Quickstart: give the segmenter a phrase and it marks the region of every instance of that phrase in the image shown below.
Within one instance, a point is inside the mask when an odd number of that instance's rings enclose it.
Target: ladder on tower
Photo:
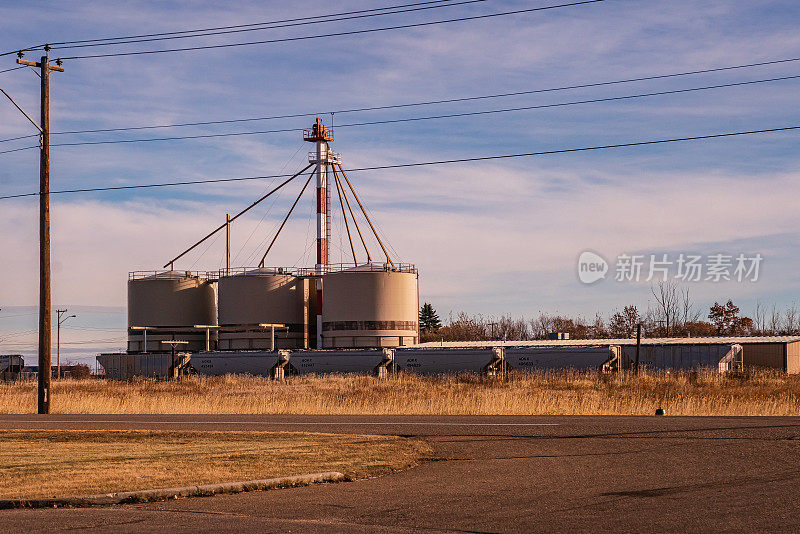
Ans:
[[[326,185],[326,242],[330,250],[331,237],[331,230],[332,226],[331,221],[331,209],[330,211],[331,198],[330,175],[328,175],[328,179]],[[329,249],[328,254],[331,254]]]

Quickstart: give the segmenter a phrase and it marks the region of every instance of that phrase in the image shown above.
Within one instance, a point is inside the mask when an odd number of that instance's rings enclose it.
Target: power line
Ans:
[[[10,315],[0,315],[0,319],[10,318],[15,317],[27,316],[34,315],[38,315],[38,311],[34,311],[36,312],[30,312],[18,314]]]
[[[225,124],[327,115],[331,113],[340,114],[373,111],[462,102],[500,98],[561,91],[614,85],[694,75],[781,64],[800,61],[800,57],[729,66],[632,78],[609,81],[512,92],[416,102],[335,110],[234,119],[139,126],[49,132],[53,135],[100,133],[197,126]],[[1,140],[0,142],[4,142],[37,137],[37,133]]]
[[[0,74],[26,68],[26,66],[19,66],[17,67],[11,68],[3,70],[0,70]]]
[[[108,343],[116,342],[125,340],[127,337],[119,337],[115,338],[99,339],[94,340],[80,341],[68,342],[62,341],[60,345],[86,345]],[[24,348],[34,348],[38,345],[28,342],[23,342],[19,342],[3,343],[4,345],[17,348],[17,349]]]
[[[346,31],[312,35],[234,43],[153,50],[149,50],[100,54],[93,54],[78,56],[65,56],[59,59],[66,60],[85,59],[153,54],[226,48],[234,47],[297,41],[331,37],[363,34],[383,31],[421,27],[457,22],[484,19],[503,16],[521,14],[602,2],[606,0],[582,0],[569,3],[510,11],[425,22],[413,23],[376,28]]]
[[[174,36],[178,37],[184,34],[195,34],[199,32],[206,32],[244,28],[256,28],[260,26],[264,26],[283,23],[314,20],[340,16],[367,13],[434,4],[440,4],[450,0],[434,0],[428,1],[397,5],[380,8],[333,13],[332,14],[276,20],[264,22],[214,27],[168,32],[163,32],[123,36],[56,42],[48,43],[52,45],[68,45],[88,43],[99,43],[111,40],[114,45],[113,41],[166,36]],[[44,44],[22,49],[22,51],[30,51],[44,47]],[[10,55],[18,52],[17,50],[0,54],[0,56]],[[486,0],[473,0],[477,2]]]
[[[800,125],[782,127],[685,137],[642,141],[573,148],[557,149],[544,151],[443,160],[365,167],[349,169],[348,172],[369,171],[427,166],[528,157],[603,150],[702,140],[791,131],[800,129]],[[176,186],[215,183],[245,181],[294,176],[286,174],[274,175],[185,181],[105,187],[87,188],[51,191],[50,194],[60,194],[124,190]],[[23,193],[12,195],[0,196],[0,200],[36,196],[40,193]]]
[[[435,120],[521,111],[526,111],[598,103],[619,101],[700,91],[798,79],[800,75],[792,75],[780,77],[689,88],[619,96],[580,100],[557,103],[522,106],[489,110],[463,112],[424,116],[340,124],[335,128],[369,126],[429,120]],[[61,143],[54,143],[50,146],[77,146],[166,141],[200,139],[293,132],[297,132],[300,128],[284,128],[279,129],[178,136],[136,139],[126,139],[91,141],[81,141]],[[10,152],[37,148],[37,146],[29,146],[7,151],[1,151],[0,154]]]
[[[10,338],[28,335],[38,332],[38,329],[32,329],[28,330],[20,331],[15,331],[5,334],[2,340],[4,342]]]
[[[288,128],[286,129],[281,129],[241,132],[233,132],[218,134],[200,134],[188,136],[179,136],[155,138],[94,141],[59,143],[50,144],[52,146],[75,146],[130,143],[167,141],[197,139],[237,136],[263,134],[296,132],[302,128]],[[38,148],[38,145],[34,146],[28,146],[0,152],[2,154]],[[20,138],[8,139],[8,141],[15,140]],[[5,142],[5,139],[0,142]]]
[[[50,45],[67,45],[89,43],[97,43],[105,41],[112,41],[164,36],[178,36],[182,34],[194,34],[200,32],[204,32],[242,28],[249,28],[290,22],[309,21],[339,16],[390,10],[395,9],[441,3],[449,0],[433,0],[431,1],[419,2],[371,9],[342,12],[323,15],[277,20],[264,22],[214,27],[170,32],[163,32],[115,37],[89,39],[69,41],[51,42]],[[45,43],[29,47],[1,53],[0,56],[5,56],[15,54],[20,51],[32,51],[45,48]]]
[[[40,135],[38,134],[27,134],[29,135],[25,135],[11,138],[1,139],[0,138],[0,143],[5,142],[9,142],[17,140],[32,138],[38,137]]]
[[[188,35],[173,35],[151,36],[143,38],[119,38],[105,42],[86,42],[82,44],[74,44],[64,43],[66,46],[52,46],[52,49],[70,49],[103,46],[130,44],[158,41],[193,38],[274,29],[358,19],[398,14],[449,7],[485,2],[489,0],[466,0],[444,3],[440,0],[436,2],[424,2],[424,4],[438,4],[419,7],[413,7],[401,9],[397,8],[381,8],[385,12],[340,16],[332,15],[322,20],[294,19],[300,22],[294,22],[290,19],[283,24],[276,22],[247,25],[252,27],[244,28],[240,26],[235,29],[211,30],[196,30]],[[366,11],[380,11],[376,9]]]
[[[545,104],[488,110],[465,112],[416,117],[383,120],[344,124],[339,124],[337,128],[406,122],[452,118],[519,111],[553,108],[558,107],[625,100],[690,92],[723,88],[796,79],[800,78],[800,74],[775,78],[737,82],[692,88],[645,93],[574,101],[559,103]]]
[[[27,150],[37,148],[39,148],[39,144],[34,146],[29,146],[18,148],[8,150],[0,151],[0,154],[5,154],[10,153]]]
[[[277,201],[280,197],[280,192],[273,200],[269,207],[264,212],[258,223],[254,226],[251,232],[245,241],[240,247],[233,258],[233,262],[236,262],[244,249],[249,243],[252,238],[274,206]],[[283,172],[288,165],[297,155],[303,148],[302,144],[289,159],[284,163],[279,172]],[[274,178],[270,183],[271,186],[274,182]],[[260,244],[258,248],[263,248]]]
[[[61,330],[72,331],[90,331],[111,332],[115,332],[120,331],[126,329],[123,327],[114,327],[110,328],[90,327],[68,326],[64,326]]]
[[[420,2],[375,8],[370,9],[341,12],[324,15],[275,20],[266,22],[203,28],[199,29],[170,32],[165,32],[117,37],[70,41],[50,43],[56,45],[65,45],[87,43],[114,40],[125,40],[132,39],[165,36],[174,36],[184,34],[194,34],[200,32],[217,31],[244,28],[249,28],[267,25],[301,21],[305,21],[340,16],[367,13],[419,6],[423,6],[433,4],[440,4],[449,0],[435,0],[431,1]]]

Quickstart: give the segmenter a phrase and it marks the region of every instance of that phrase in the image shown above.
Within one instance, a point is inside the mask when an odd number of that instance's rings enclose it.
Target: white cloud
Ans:
[[[513,300],[520,289],[512,285],[495,290],[498,277],[526,278],[532,293],[555,273],[562,273],[561,281],[572,279],[575,259],[582,250],[593,249],[611,257],[621,253],[706,249],[720,243],[764,239],[765,249],[774,235],[792,232],[797,222],[792,199],[785,194],[800,177],[796,174],[765,175],[756,180],[727,175],[686,175],[670,182],[663,176],[603,176],[599,186],[583,182],[580,173],[507,170],[495,165],[436,169],[433,173],[419,170],[404,178],[409,197],[434,198],[434,202],[395,207],[381,183],[382,172],[352,178],[378,225],[403,260],[419,265],[424,293],[455,302],[460,298],[468,301],[490,289],[496,292],[486,306],[500,308],[505,300]],[[56,301],[80,304],[124,305],[126,272],[156,269],[223,220],[225,203],[174,202],[158,206],[141,202],[118,203],[57,199],[52,207],[54,292]],[[0,237],[0,250],[17,251],[3,261],[0,272],[6,282],[1,300],[13,304],[35,303],[36,241],[36,204],[8,203],[0,215],[1,227],[17,229]],[[307,220],[313,209],[309,193],[277,244],[269,264],[293,265],[313,238]],[[295,192],[286,195],[256,232],[241,257],[259,257]],[[223,237],[201,259],[195,251],[177,265],[182,269],[211,270],[221,268]],[[251,233],[264,212],[260,208],[234,225],[234,254]],[[545,194],[543,189],[556,178],[582,186]],[[773,272],[767,284],[780,285],[789,273]]]
[[[728,65],[800,55],[800,39],[790,21],[797,8],[792,2],[675,2],[622,1],[523,16],[334,39],[196,53],[68,62],[53,89],[53,128],[108,127],[247,117],[503,92]],[[351,177],[395,249],[422,268],[422,292],[451,306],[514,312],[571,306],[588,314],[628,297],[586,292],[572,285],[575,256],[587,247],[611,256],[622,251],[657,251],[749,240],[772,248],[777,235],[791,234],[798,223],[789,194],[798,179],[792,135],[646,150],[580,154],[473,164],[352,173]],[[555,110],[338,130],[335,149],[344,152],[345,168],[548,149],[787,124],[800,120],[793,110],[795,84],[783,84]],[[54,289],[57,300],[85,304],[124,305],[126,271],[155,268],[266,189],[269,182],[253,181],[88,196],[53,196]],[[299,170],[307,150],[297,133],[205,140],[53,149],[53,189],[275,174]],[[116,6],[74,1],[45,20],[34,7],[0,7],[0,32],[19,42],[40,42],[42,37],[15,22],[33,15],[51,33],[65,39],[231,24],[329,11],[331,7],[314,2],[285,4],[239,3],[235,11],[219,4],[131,2]],[[0,291],[0,303],[32,304],[36,298],[36,206],[31,202],[0,202],[0,251],[0,273],[6,282]],[[335,123],[497,107],[508,101],[522,105],[698,85],[794,73],[791,65],[685,80],[448,106],[335,117]],[[35,190],[36,154],[0,155],[0,193]],[[287,120],[123,134],[125,138],[305,126],[305,120]],[[275,251],[274,263],[295,264],[309,240],[306,219],[289,224]],[[298,189],[288,187],[239,258],[253,256]],[[36,78],[22,70],[0,80],[30,110],[36,110]],[[0,138],[30,131],[14,109],[0,104]],[[797,291],[795,279],[782,262],[762,291]],[[235,250],[250,235],[264,211],[256,211],[234,230]],[[207,254],[195,268],[218,268],[221,256],[221,239]],[[372,7],[360,1],[337,5],[342,10]],[[305,28],[275,35],[313,33],[321,28]],[[797,259],[795,251],[775,249],[782,258]],[[111,139],[111,133],[84,138]],[[351,29],[352,22],[329,27]]]

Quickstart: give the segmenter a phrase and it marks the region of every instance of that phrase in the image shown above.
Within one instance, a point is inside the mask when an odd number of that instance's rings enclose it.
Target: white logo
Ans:
[[[580,254],[578,261],[578,276],[581,282],[585,284],[591,284],[599,280],[604,278],[609,269],[607,261],[596,253],[588,251],[585,251]]]

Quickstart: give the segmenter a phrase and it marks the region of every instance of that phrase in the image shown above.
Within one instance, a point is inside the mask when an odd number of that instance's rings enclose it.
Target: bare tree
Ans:
[[[503,315],[498,319],[489,319],[481,315],[470,315],[466,313],[450,314],[448,323],[436,332],[435,338],[447,341],[468,341],[548,339],[550,334],[556,332],[568,333],[574,339],[619,337],[628,338],[635,335],[637,324],[641,323],[645,337],[677,336],[681,335],[700,336],[723,335],[800,335],[800,306],[796,301],[788,308],[780,309],[773,303],[770,309],[760,301],[756,303],[754,319],[740,315],[740,309],[729,300],[724,305],[717,302],[710,309],[709,318],[711,322],[701,320],[701,312],[695,308],[688,288],[681,287],[674,281],[662,281],[651,287],[651,292],[655,300],[642,315],[634,304],[627,306],[611,315],[607,322],[598,312],[590,323],[580,316],[559,315],[542,312],[534,319],[517,318],[510,315]]]
[[[781,319],[778,312],[775,304],[773,304],[769,321],[769,330],[772,335],[776,335],[780,332],[781,328]]]
[[[676,321],[680,308],[678,283],[673,280],[661,281],[651,287],[651,291],[656,301],[656,308],[655,313],[657,322],[663,322],[665,336],[670,336],[674,330]]]
[[[597,339],[607,338],[609,335],[608,331],[606,327],[605,322],[601,314],[597,312],[594,321],[590,328],[591,333],[590,337]]]
[[[701,315],[701,311],[695,308],[692,300],[690,296],[690,288],[687,286],[679,291],[680,299],[678,321],[676,325],[677,327],[682,329],[689,322],[695,322],[699,320]]]
[[[765,335],[767,326],[766,321],[766,311],[763,306],[760,300],[757,300],[756,304],[755,315],[755,327],[758,334]]]
[[[554,332],[552,318],[553,317],[541,312],[537,318],[530,321],[531,333],[532,339],[537,339],[542,340],[548,338],[550,332]]]
[[[500,340],[508,341],[529,340],[529,334],[528,327],[524,318],[519,319],[515,319],[510,316],[503,315],[498,320],[494,322],[494,338]]]
[[[486,320],[481,316],[471,316],[461,311],[455,318],[451,312],[448,324],[440,328],[438,332],[441,339],[445,341],[484,341],[489,339],[488,325]]]
[[[785,310],[784,315],[783,326],[782,330],[785,335],[791,335],[796,333],[798,329],[798,312],[796,303],[793,302],[791,306]]]
[[[661,337],[665,335],[664,320],[660,318],[654,309],[648,306],[648,308],[642,318],[643,332],[646,337]]]
[[[582,317],[578,317],[572,318],[559,315],[548,315],[544,313],[540,313],[539,317],[530,321],[531,331],[530,331],[532,339],[548,339],[550,333],[559,332],[569,333],[570,337],[574,339],[584,339],[590,337],[591,333],[591,328]]]

